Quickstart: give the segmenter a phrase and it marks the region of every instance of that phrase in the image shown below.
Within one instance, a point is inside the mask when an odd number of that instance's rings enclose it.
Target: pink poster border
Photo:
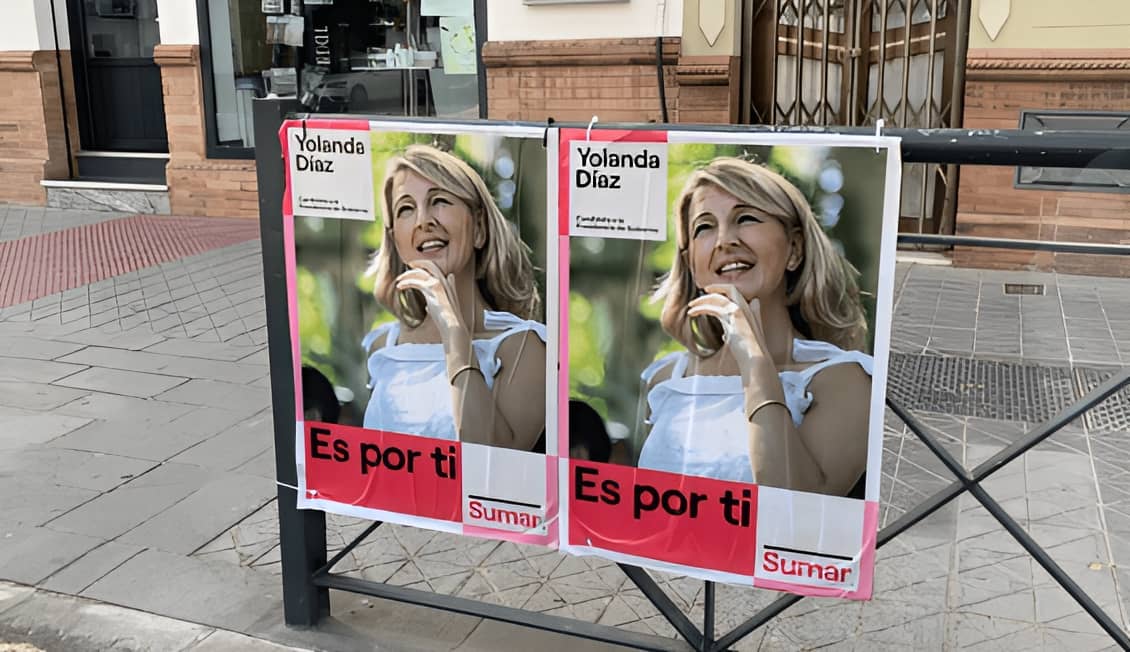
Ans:
[[[570,250],[569,216],[570,144],[575,141],[610,142],[668,142],[669,131],[654,130],[600,129],[593,130],[565,128],[559,130],[557,166],[558,188],[557,214],[559,247],[558,270],[559,299],[558,434],[558,455],[567,464],[569,456],[569,421],[568,417],[569,385],[569,310]],[[866,601],[872,598],[879,505],[878,501],[864,500],[863,531],[860,552],[860,567],[867,569],[854,591],[754,578],[752,566],[751,573],[739,577],[747,578],[750,586],[786,592],[809,597],[832,597]],[[558,545],[566,553],[601,556],[624,563],[631,563],[661,571],[681,570],[692,576],[710,580],[727,581],[737,576],[710,569],[684,566],[601,548],[570,544],[563,538]],[[561,495],[568,497],[570,477],[562,477]],[[567,498],[563,498],[562,520],[570,517]],[[753,546],[757,547],[755,528]],[[568,532],[567,521],[563,529]]]
[[[279,136],[284,164],[285,185],[282,214],[285,274],[286,278],[296,423],[301,424],[304,419],[302,400],[301,365],[301,346],[298,327],[297,289],[296,285],[297,267],[295,244],[294,212],[290,190],[291,184],[287,135],[292,128],[308,128],[371,132],[375,130],[394,131],[406,130],[407,124],[354,119],[287,119],[280,126]],[[558,457],[549,451],[545,454],[546,470],[546,499],[547,533],[543,535],[501,530],[465,524],[457,521],[443,521],[406,514],[388,512],[320,499],[313,501],[303,498],[307,492],[303,459],[298,459],[299,508],[309,507],[325,511],[369,518],[364,512],[379,512],[387,521],[442,531],[452,531],[474,537],[557,548],[558,544],[560,510],[558,484]],[[463,133],[457,125],[425,125],[430,128],[426,133],[441,132]],[[304,451],[304,443],[299,436],[296,444],[298,453]],[[472,134],[484,134],[492,132],[477,129],[465,131]],[[547,233],[546,246],[548,251],[552,235]],[[420,131],[421,124],[414,124],[413,131]],[[496,132],[504,136],[508,130],[500,129]],[[518,137],[534,137],[532,132]],[[329,507],[341,507],[335,511]],[[388,518],[399,515],[404,518]],[[449,522],[452,528],[444,527]]]

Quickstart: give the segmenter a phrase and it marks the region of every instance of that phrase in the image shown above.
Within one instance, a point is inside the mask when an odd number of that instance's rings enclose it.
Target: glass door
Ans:
[[[160,67],[153,60],[154,47],[160,42],[156,0],[69,0],[72,48],[76,77],[76,89],[83,147],[88,150],[136,152],[167,152],[167,138]]]

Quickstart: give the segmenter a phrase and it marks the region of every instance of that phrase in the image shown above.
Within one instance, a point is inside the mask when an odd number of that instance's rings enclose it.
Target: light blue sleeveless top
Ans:
[[[755,482],[749,455],[749,434],[744,405],[744,394],[740,376],[684,376],[690,356],[685,351],[667,355],[652,363],[641,376],[646,384],[663,368],[673,364],[671,377],[655,385],[648,394],[651,430],[641,450],[638,467],[717,479],[751,483]],[[793,350],[794,361],[816,363],[800,371],[779,372],[787,406],[795,424],[799,426],[813,399],[807,388],[815,374],[827,367],[843,363],[857,363],[871,376],[873,369],[873,357],[859,351],[845,351],[827,342],[795,339]]]
[[[368,356],[367,365],[370,381],[371,396],[365,412],[363,426],[367,428],[452,440],[457,438],[451,402],[451,391],[442,344],[397,343],[400,327],[399,321],[379,326],[362,340],[363,350],[367,352],[374,341],[385,335],[385,345]],[[547,338],[545,326],[538,322],[522,319],[508,312],[484,311],[485,329],[492,331],[503,331],[489,339],[475,339],[472,344],[480,368],[488,386],[493,387],[494,379],[501,367],[501,361],[496,358],[497,349],[508,336],[533,330],[544,343]]]

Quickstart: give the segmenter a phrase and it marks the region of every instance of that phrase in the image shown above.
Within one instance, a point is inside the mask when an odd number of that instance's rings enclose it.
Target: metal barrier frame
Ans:
[[[704,652],[724,651],[804,597],[786,593],[720,638],[715,635],[715,583],[706,581],[703,626],[693,623],[643,568],[622,564],[618,566],[679,633],[681,639],[652,635],[463,598],[364,580],[331,572],[334,566],[382,524],[375,522],[331,559],[327,558],[325,512],[297,509],[293,417],[295,411],[282,230],[282,202],[285,174],[277,133],[284,117],[303,119],[292,102],[255,100],[256,151],[275,441],[281,556],[285,623],[297,627],[314,627],[329,614],[329,588],[531,627],[646,650],[696,650]],[[1129,384],[1130,368],[1125,368],[1051,419],[968,472],[907,410],[888,398],[887,405],[956,479],[879,532],[876,545],[880,548],[966,491],[970,493],[1122,648],[1130,651],[1130,638],[1001,506],[981,485],[984,480]],[[884,135],[902,137],[902,161],[1009,166],[1023,165],[1130,169],[1130,134],[1115,132],[1023,132],[1018,130],[890,129]],[[900,234],[900,244],[964,246],[1130,256],[1130,245],[1053,242],[974,237]],[[637,129],[665,129],[874,135],[873,128],[708,127],[689,125],[630,125]],[[380,117],[349,115],[334,118],[376,120]]]

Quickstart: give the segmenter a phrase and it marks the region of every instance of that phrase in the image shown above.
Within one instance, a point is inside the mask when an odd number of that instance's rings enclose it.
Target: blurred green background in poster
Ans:
[[[613,439],[627,438],[634,461],[642,441],[641,423],[646,405],[640,374],[651,361],[683,347],[661,330],[659,319],[661,304],[650,299],[661,275],[669,270],[677,252],[674,215],[668,214],[668,240],[661,242],[592,238],[570,238],[569,363],[570,397],[590,404],[603,418]],[[873,338],[887,158],[886,152],[863,147],[769,146],[718,144],[674,144],[669,146],[668,206],[672,208],[691,172],[719,156],[734,156],[762,164],[784,175],[803,192],[833,243],[860,272],[859,282]]]
[[[459,135],[372,131],[371,140],[377,222],[297,217],[295,221],[296,280],[302,365],[317,369],[336,387],[348,389],[353,395],[352,403],[343,406],[341,424],[360,425],[369,396],[366,355],[361,346],[362,337],[378,325],[395,319],[392,314],[378,305],[373,295],[373,279],[364,272],[384,239],[383,194],[387,161],[413,143],[436,146],[463,159],[483,177],[497,204],[521,238],[530,248],[539,292],[545,304],[546,232],[546,156],[540,138],[516,138],[477,134]]]

